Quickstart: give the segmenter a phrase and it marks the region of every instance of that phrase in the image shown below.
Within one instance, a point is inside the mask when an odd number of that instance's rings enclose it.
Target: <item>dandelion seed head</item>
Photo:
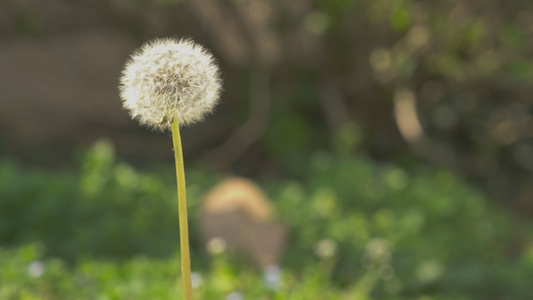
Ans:
[[[124,108],[128,110],[132,118],[138,119],[140,123],[155,128],[166,128],[177,114],[180,125],[190,125],[202,120],[207,114],[211,113],[217,103],[221,90],[221,82],[219,69],[215,62],[214,58],[206,49],[190,40],[186,39],[179,40],[168,38],[154,40],[147,43],[134,52],[125,66],[120,81],[120,94]]]

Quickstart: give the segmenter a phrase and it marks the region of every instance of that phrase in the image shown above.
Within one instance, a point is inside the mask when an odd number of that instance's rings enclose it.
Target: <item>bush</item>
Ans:
[[[280,218],[290,227],[290,242],[283,261],[283,285],[274,293],[263,287],[260,270],[226,253],[211,257],[202,251],[195,225],[191,226],[193,270],[203,283],[194,289],[197,299],[221,299],[239,290],[248,299],[528,299],[533,297],[528,280],[533,277],[533,246],[527,243],[533,236],[531,222],[514,219],[506,212],[488,204],[483,195],[449,172],[431,169],[405,170],[396,166],[379,164],[367,158],[317,151],[298,179],[262,183],[272,197]],[[115,160],[112,145],[100,141],[84,155],[77,170],[55,171],[29,170],[6,159],[0,163],[0,285],[0,299],[176,299],[181,295],[177,277],[179,273],[177,207],[172,168],[160,168],[155,172],[142,172]],[[217,180],[217,176],[200,168],[188,170],[188,192],[192,225],[197,214],[200,195]]]

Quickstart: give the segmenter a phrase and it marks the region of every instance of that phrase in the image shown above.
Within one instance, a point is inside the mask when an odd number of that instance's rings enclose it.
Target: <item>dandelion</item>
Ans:
[[[144,125],[154,128],[171,128],[175,155],[178,195],[181,266],[184,299],[192,300],[192,281],[190,261],[184,167],[179,126],[192,124],[202,120],[207,114],[211,113],[217,103],[221,89],[220,73],[212,55],[201,46],[189,40],[157,39],[146,44],[132,54],[123,71],[120,83],[120,94],[124,108],[129,111],[130,115]]]
[[[134,119],[138,119],[140,123],[152,127],[159,127],[168,128],[175,116],[178,116],[179,124],[185,125],[192,124],[202,120],[207,114],[211,113],[217,103],[221,89],[221,83],[218,66],[214,62],[214,57],[201,46],[187,39],[178,40],[172,39],[157,39],[147,43],[133,54],[122,72],[120,91],[123,105]]]

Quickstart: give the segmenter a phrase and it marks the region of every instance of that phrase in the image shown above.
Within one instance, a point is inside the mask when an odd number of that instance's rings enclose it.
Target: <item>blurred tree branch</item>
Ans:
[[[270,114],[271,72],[268,67],[254,66],[251,71],[251,75],[249,79],[250,91],[249,102],[250,104],[248,120],[234,131],[221,146],[206,153],[206,158],[221,168],[226,168],[237,160],[250,146],[261,138],[266,131],[269,122]]]

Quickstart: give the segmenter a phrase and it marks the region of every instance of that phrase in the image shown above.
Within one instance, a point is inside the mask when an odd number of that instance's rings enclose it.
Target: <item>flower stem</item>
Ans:
[[[171,126],[176,168],[178,201],[179,217],[180,242],[181,262],[181,270],[183,289],[183,300],[192,300],[192,294],[191,273],[190,262],[189,239],[188,231],[187,208],[186,194],[185,175],[183,157],[179,127],[179,121],[177,116],[175,116]]]

